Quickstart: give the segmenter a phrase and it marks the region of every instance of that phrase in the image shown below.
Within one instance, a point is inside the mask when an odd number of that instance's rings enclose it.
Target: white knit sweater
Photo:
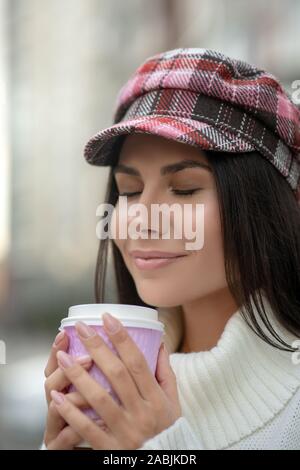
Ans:
[[[174,424],[146,442],[140,449],[162,449],[167,450],[206,449],[281,449],[300,450],[300,364],[292,360],[292,353],[281,351],[269,345],[257,336],[246,323],[239,309],[229,320],[217,345],[209,351],[186,353],[170,353],[170,363],[176,375],[180,402],[182,409],[182,415]],[[296,339],[280,326],[274,318],[267,298],[263,295],[263,302],[272,324],[290,345]]]
[[[209,351],[186,353],[171,352],[177,351],[182,329],[182,310],[159,309],[159,318],[166,324],[165,340],[169,349],[171,366],[176,375],[182,412],[182,416],[171,426],[147,441],[139,449],[171,450],[222,449],[281,449],[300,450],[300,365],[292,361],[292,353],[281,351],[269,345],[257,336],[245,322],[239,310],[230,318],[217,345]],[[296,338],[284,330],[275,320],[267,298],[263,296],[265,308],[273,325],[290,345]]]

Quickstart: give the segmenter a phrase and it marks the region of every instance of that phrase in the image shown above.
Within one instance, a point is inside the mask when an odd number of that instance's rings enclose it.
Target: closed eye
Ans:
[[[131,197],[135,195],[140,194],[140,192],[127,193],[125,192],[123,193],[119,193],[118,196],[124,196]]]
[[[171,190],[174,194],[184,196],[192,195],[193,194],[197,191],[201,189],[202,188],[194,188],[196,189],[186,190]]]
[[[178,190],[172,189],[171,192],[176,195],[184,196],[188,196],[193,194],[197,191],[201,189],[202,188],[194,188],[196,189],[184,190]],[[125,192],[123,193],[119,193],[119,196],[123,196],[132,197],[138,194],[140,194],[140,192],[136,192],[128,193],[130,192]]]

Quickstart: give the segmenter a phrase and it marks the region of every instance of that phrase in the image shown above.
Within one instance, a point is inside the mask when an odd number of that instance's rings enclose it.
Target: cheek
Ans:
[[[207,200],[204,205],[204,217],[198,217],[194,210],[192,221],[189,222],[195,235],[197,232],[197,239],[196,248],[192,248],[185,264],[180,271],[180,283],[182,287],[182,291],[186,292],[188,296],[193,297],[210,293],[217,289],[224,288],[227,284],[225,272],[223,242],[218,202],[213,196],[211,200]],[[185,244],[190,243],[190,241],[185,240]],[[198,233],[201,232],[201,237]]]
[[[122,214],[120,217],[120,213],[118,209],[118,203],[117,203],[112,214],[111,223],[112,236],[112,240],[121,252],[122,253],[123,253],[125,249],[126,239],[124,238],[120,238],[120,227],[123,226],[124,228],[124,222],[122,222]]]
[[[205,205],[204,228],[204,243],[202,249],[195,255],[200,269],[205,275],[203,278],[204,282],[210,283],[220,287],[223,287],[226,282],[224,262],[224,256],[223,243],[219,210],[219,208],[216,202],[211,202],[213,203]]]
[[[111,237],[113,242],[121,252],[122,254],[124,251],[125,245],[125,241],[127,241],[122,238],[119,238],[119,236],[120,218],[118,208],[118,204],[116,204],[112,214],[111,223],[110,228],[111,226],[112,235]]]
[[[122,254],[124,253],[125,247],[125,240],[120,239],[116,238],[112,240],[113,242]]]

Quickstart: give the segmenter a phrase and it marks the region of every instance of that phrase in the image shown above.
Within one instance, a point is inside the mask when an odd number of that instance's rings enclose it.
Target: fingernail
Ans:
[[[76,322],[76,329],[80,336],[81,336],[86,339],[96,335],[96,331],[93,328],[86,324],[80,321],[78,322]]]
[[[108,313],[104,313],[102,316],[104,322],[104,326],[107,331],[111,334],[115,334],[116,333],[120,330],[121,326],[121,323],[114,317]]]
[[[92,360],[91,356],[87,355],[82,355],[84,356],[79,356],[75,358],[75,361],[81,364],[85,364],[91,362]]]
[[[53,389],[50,393],[52,398],[55,403],[59,405],[63,403],[65,399],[64,395],[63,394],[58,392],[54,390]]]
[[[60,342],[64,339],[65,335],[65,331],[64,330],[59,333],[57,335],[54,341],[54,345],[57,346],[58,346]]]
[[[71,356],[63,351],[59,351],[57,354],[57,357],[59,364],[66,368],[73,366],[75,362]]]

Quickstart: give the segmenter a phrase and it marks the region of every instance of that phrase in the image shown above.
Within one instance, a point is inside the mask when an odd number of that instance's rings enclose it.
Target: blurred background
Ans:
[[[96,257],[99,241],[96,237],[96,208],[103,200],[108,169],[88,165],[83,158],[83,148],[87,140],[100,129],[110,125],[116,96],[120,88],[139,65],[149,56],[170,49],[181,47],[208,47],[250,62],[278,76],[288,93],[292,93],[292,83],[300,78],[300,0],[135,0],[0,0],[0,309],[0,339],[6,350],[6,360],[0,360],[0,449],[37,449],[41,444],[46,413],[43,386],[44,381],[43,370],[61,318],[66,315],[69,305],[94,302],[93,281]],[[113,282],[107,282],[107,302],[115,302]]]

